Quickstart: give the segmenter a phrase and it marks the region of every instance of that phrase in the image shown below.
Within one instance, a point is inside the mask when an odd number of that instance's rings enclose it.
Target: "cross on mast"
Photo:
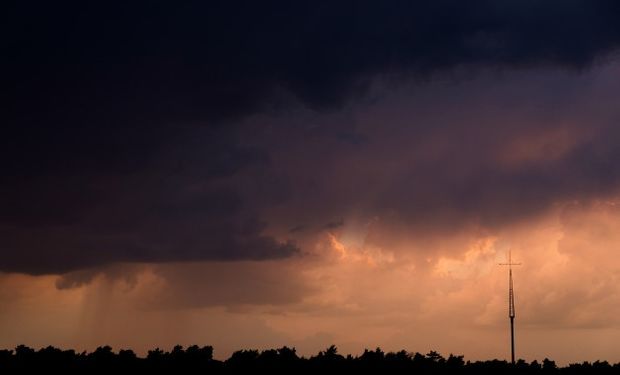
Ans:
[[[514,332],[515,305],[514,300],[514,293],[512,273],[512,266],[522,265],[520,263],[516,263],[512,262],[511,254],[511,250],[509,250],[507,263],[499,263],[499,265],[505,266],[509,266],[509,316],[510,322],[511,344],[511,361],[514,366],[515,362],[515,355]]]

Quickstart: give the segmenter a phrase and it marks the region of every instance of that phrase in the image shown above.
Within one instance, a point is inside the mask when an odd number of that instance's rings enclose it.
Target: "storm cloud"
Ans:
[[[356,94],[376,75],[405,74],[424,76],[463,64],[480,64],[513,67],[526,67],[542,64],[581,68],[618,47],[620,35],[616,22],[620,8],[615,1],[506,1],[389,1],[306,1],[291,3],[285,1],[189,2],[178,4],[155,2],[126,4],[30,2],[8,6],[3,24],[3,96],[9,123],[34,126],[44,121],[56,128],[71,123],[80,128],[90,125],[132,126],[239,117],[272,106],[282,105],[284,91],[315,108],[328,108],[338,106]]]
[[[3,135],[0,140],[0,253],[0,272],[62,273],[119,262],[229,261],[279,259],[301,254],[310,232],[339,229],[355,215],[418,228],[454,228],[472,220],[490,228],[540,212],[555,202],[611,194],[618,188],[616,113],[610,108],[601,113],[585,95],[574,94],[595,81],[590,93],[610,104],[613,92],[589,74],[591,68],[610,60],[620,41],[620,30],[616,25],[620,7],[615,1],[535,1],[257,2],[189,2],[170,4],[23,3],[7,5],[2,27],[1,87]],[[494,70],[520,76],[498,84],[466,82]],[[442,79],[455,75],[466,81],[454,94]],[[548,70],[560,68],[565,76],[545,81]],[[546,118],[535,111],[541,99],[552,115]],[[493,89],[506,95],[506,102],[495,100]],[[401,105],[386,105],[385,96],[399,100]],[[522,145],[543,139],[532,149]],[[572,107],[577,98],[586,103]],[[557,107],[569,109],[559,116]],[[508,116],[524,121],[516,125]]]

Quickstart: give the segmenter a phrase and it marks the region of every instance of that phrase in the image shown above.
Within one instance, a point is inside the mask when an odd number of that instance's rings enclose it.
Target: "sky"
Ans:
[[[508,277],[504,263],[510,250],[520,266],[514,266],[517,357],[530,360],[550,357],[561,363],[601,359],[619,363],[620,317],[620,110],[616,103],[620,85],[620,4],[612,0],[386,1],[266,1],[106,2],[12,2],[2,5],[0,76],[0,348],[11,348],[19,344],[92,350],[101,345],[133,349],[142,355],[150,348],[194,344],[215,346],[215,357],[222,359],[239,349],[290,346],[308,356],[335,344],[341,353],[360,354],[365,348],[463,354],[468,359],[509,358]]]

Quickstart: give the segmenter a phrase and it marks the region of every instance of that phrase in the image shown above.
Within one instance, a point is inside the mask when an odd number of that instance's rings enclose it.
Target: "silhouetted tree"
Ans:
[[[213,347],[192,345],[186,349],[177,344],[169,353],[158,348],[149,351],[145,358],[138,357],[132,350],[124,349],[115,354],[110,346],[102,346],[90,353],[84,352],[78,354],[73,350],[63,350],[50,346],[36,350],[20,344],[13,350],[0,350],[0,374],[33,374],[58,373],[63,375],[124,373],[133,374],[189,374],[222,375],[252,374],[287,375],[291,374],[310,375],[329,373],[354,374],[435,375],[554,375],[611,375],[620,373],[620,364],[611,364],[606,361],[575,363],[562,368],[558,367],[555,362],[547,358],[540,363],[536,361],[529,363],[522,359],[518,360],[514,366],[505,360],[496,360],[465,362],[463,356],[450,354],[447,359],[435,350],[424,355],[419,353],[410,353],[403,351],[385,353],[379,348],[372,350],[367,349],[359,356],[341,356],[334,344],[311,358],[298,357],[295,348],[283,347],[277,349],[236,351],[224,362],[213,359]]]
[[[555,362],[547,358],[544,358],[543,360],[542,367],[542,371],[545,373],[553,373],[557,371],[557,367]]]

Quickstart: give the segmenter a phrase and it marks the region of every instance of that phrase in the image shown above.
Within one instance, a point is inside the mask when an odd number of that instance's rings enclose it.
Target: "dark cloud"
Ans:
[[[305,230],[306,229],[305,226],[301,225],[297,225],[289,229],[289,231],[290,233],[301,232]]]
[[[292,241],[270,237],[265,230],[274,222],[288,229],[299,223],[316,228],[355,209],[365,214],[394,210],[419,219],[444,207],[461,212],[511,212],[545,206],[557,190],[565,197],[608,191],[617,185],[617,173],[610,173],[617,158],[613,148],[600,149],[598,141],[578,148],[557,164],[507,171],[494,166],[471,167],[493,153],[479,153],[474,138],[462,138],[464,166],[471,169],[465,180],[454,180],[448,170],[452,160],[429,160],[413,163],[411,169],[378,184],[376,175],[385,175],[372,159],[362,158],[331,176],[325,176],[332,163],[364,151],[375,155],[381,164],[381,147],[403,150],[406,146],[382,141],[389,133],[371,134],[348,124],[337,124],[328,130],[309,121],[296,128],[294,122],[299,103],[315,110],[337,109],[364,95],[377,79],[390,83],[430,78],[463,66],[515,68],[544,67],[582,69],[613,51],[620,40],[620,30],[616,25],[620,6],[614,1],[524,1],[268,2],[149,2],[144,4],[16,2],[4,6],[1,27],[0,89],[2,133],[0,140],[0,249],[3,259],[0,270],[33,273],[60,273],[117,262],[159,262],[209,260],[277,259],[298,253]],[[415,131],[402,134],[424,141],[431,128],[457,134],[470,125],[411,124]],[[280,114],[292,124],[242,123],[249,116],[267,112]],[[293,215],[271,213],[285,205],[297,210]],[[471,134],[484,135],[490,128],[477,126]],[[514,135],[511,129],[494,133],[498,137]],[[301,149],[304,160],[295,159]],[[439,185],[454,184],[454,190]],[[511,204],[524,199],[528,204]]]
[[[553,64],[572,67],[582,67],[617,46],[620,36],[616,21],[620,8],[615,1],[559,1],[399,1],[386,3],[376,1],[228,2],[156,2],[124,4],[98,3],[17,3],[5,10],[2,34],[5,51],[2,61],[3,99],[8,123],[32,127],[44,122],[55,129],[72,124],[80,129],[89,126],[119,124],[135,126],[223,118],[251,113],[269,104],[278,106],[277,92],[287,91],[313,107],[334,107],[364,87],[372,76],[396,73],[426,74],[463,64],[484,64],[514,66]]]
[[[0,227],[3,257],[1,271],[16,271],[36,274],[60,273],[118,262],[157,262],[213,260],[255,260],[281,258],[294,255],[298,250],[293,242],[278,241],[262,233],[265,225],[251,203],[246,201],[230,178],[241,170],[261,170],[269,165],[268,157],[258,150],[236,146],[231,139],[219,144],[226,135],[207,131],[193,136],[172,147],[159,150],[155,160],[138,170],[129,173],[93,171],[77,168],[73,174],[30,177],[15,177],[0,188],[3,193],[0,202]]]
[[[617,64],[585,74],[558,73],[551,70],[531,71],[499,77],[493,73],[459,84],[437,82],[387,95],[371,107],[357,106],[348,119],[340,115],[326,115],[322,123],[325,129],[337,128],[342,121],[353,125],[370,140],[362,145],[343,145],[327,136],[321,139],[311,136],[316,130],[287,132],[284,137],[291,145],[285,153],[275,154],[273,160],[288,166],[291,174],[291,190],[295,192],[282,216],[313,228],[324,228],[325,223],[339,217],[343,218],[345,233],[365,233],[367,224],[377,218],[372,236],[379,248],[390,249],[408,242],[421,241],[422,236],[461,232],[464,228],[495,231],[538,214],[558,203],[576,200],[606,199],[620,191],[620,176],[614,166],[620,158],[616,144],[620,138],[617,128],[618,111],[613,108]],[[402,232],[411,236],[403,240]],[[303,146],[303,152],[295,152]]]
[[[336,229],[342,227],[344,224],[344,220],[340,219],[342,220],[333,221],[328,223],[323,226],[324,229]]]
[[[118,222],[112,212],[95,219],[88,218],[82,222],[69,225],[27,226],[5,226],[1,227],[3,260],[1,271],[23,272],[34,274],[59,273],[118,262],[158,262],[214,260],[258,260],[283,258],[295,255],[299,251],[293,241],[281,242],[261,233],[263,225],[252,217],[245,218],[229,214],[217,214],[211,211],[184,211],[185,217],[181,218],[176,214],[167,215],[155,213],[137,215],[134,207],[113,207],[119,215],[138,216],[133,218],[119,217]]]
[[[259,262],[255,261],[224,262],[220,261],[197,262],[169,262],[157,264],[145,264],[135,263],[115,264],[88,269],[82,269],[65,273],[56,279],[56,289],[70,289],[90,284],[96,277],[104,284],[123,283],[128,291],[137,292],[133,299],[141,308],[152,309],[171,309],[220,306],[224,306],[230,309],[238,309],[243,306],[260,305],[281,305],[297,303],[310,294],[316,292],[316,287],[309,285],[302,274],[298,270],[299,264],[294,262],[264,260]],[[143,275],[150,275],[151,281],[157,284],[157,288],[141,288],[150,281],[138,280]]]
[[[179,308],[215,306],[225,306],[232,308],[247,305],[280,305],[298,303],[310,293],[315,291],[303,278],[294,265],[270,262],[251,262],[221,263],[176,264],[159,265],[154,269],[155,274],[165,280],[166,285],[145,298],[144,303],[152,308]]]
[[[90,283],[98,276],[104,277],[106,282],[113,282],[122,281],[128,286],[132,288],[138,285],[138,274],[146,268],[143,265],[135,263],[128,263],[122,264],[116,263],[89,269],[80,269],[62,274],[56,280],[55,286],[59,290],[75,288],[81,287]]]
[[[620,134],[613,129],[607,129],[599,137],[586,141],[578,141],[578,145],[557,159],[546,160],[544,155],[529,162],[523,162],[513,166],[502,165],[495,150],[491,149],[475,151],[466,149],[477,143],[469,142],[462,144],[454,142],[450,153],[445,155],[446,159],[429,163],[422,162],[419,167],[411,169],[408,175],[398,176],[398,183],[393,185],[378,203],[376,209],[381,210],[390,207],[407,216],[400,218],[424,228],[428,225],[440,228],[444,225],[457,226],[467,219],[474,219],[486,228],[499,227],[545,210],[551,203],[610,196],[616,193],[620,184],[620,171],[612,166],[620,162],[620,151],[611,144],[620,141]],[[519,133],[525,133],[531,130],[522,129]],[[557,146],[551,143],[549,149]]]

